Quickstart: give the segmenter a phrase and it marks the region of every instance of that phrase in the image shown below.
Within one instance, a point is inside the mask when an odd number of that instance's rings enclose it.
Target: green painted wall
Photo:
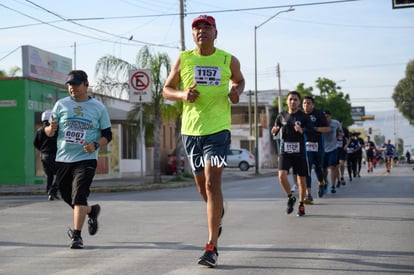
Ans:
[[[0,151],[0,184],[5,185],[21,185],[38,183],[43,184],[43,176],[36,176],[36,169],[35,165],[36,161],[35,149],[33,145],[33,140],[35,131],[40,125],[40,116],[43,111],[52,108],[56,100],[67,95],[66,87],[24,78],[0,79],[0,121],[3,128],[0,135],[0,144],[2,144]]]

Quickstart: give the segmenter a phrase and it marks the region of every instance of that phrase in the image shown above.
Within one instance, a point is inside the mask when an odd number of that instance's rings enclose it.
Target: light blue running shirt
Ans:
[[[83,147],[84,143],[92,143],[98,141],[101,136],[101,129],[111,128],[111,124],[108,112],[104,105],[99,101],[93,98],[80,102],[75,101],[70,96],[57,101],[52,111],[52,115],[55,121],[57,121],[59,125],[57,143],[57,148],[56,161],[70,163],[84,160],[97,159],[98,157],[98,150],[90,154],[84,151]]]

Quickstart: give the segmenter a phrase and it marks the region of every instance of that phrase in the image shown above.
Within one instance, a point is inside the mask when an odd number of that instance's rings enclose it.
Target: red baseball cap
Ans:
[[[208,24],[216,28],[216,24],[215,19],[211,16],[205,15],[201,15],[193,19],[192,26],[193,27],[195,27],[196,24],[200,22],[203,22]]]

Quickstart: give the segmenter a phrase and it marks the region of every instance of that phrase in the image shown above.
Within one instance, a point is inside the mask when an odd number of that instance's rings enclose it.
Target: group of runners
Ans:
[[[385,160],[387,173],[391,171],[393,155],[396,149],[389,139],[381,148],[377,149],[375,144],[368,135],[365,142],[360,132],[351,132],[338,120],[332,118],[332,113],[328,110],[322,111],[315,109],[314,99],[310,96],[304,97],[301,108],[301,98],[299,93],[293,91],[288,94],[286,102],[288,106],[288,110],[279,113],[271,130],[273,135],[279,135],[278,178],[281,185],[288,198],[286,213],[292,214],[297,198],[293,193],[298,189],[299,204],[297,216],[305,216],[305,204],[314,204],[312,193],[312,180],[311,171],[314,170],[318,183],[318,197],[322,198],[329,190],[333,194],[337,192],[337,188],[346,185],[345,172],[348,172],[349,181],[360,177],[364,153],[365,150],[367,172],[372,173],[376,164],[377,152],[381,152]],[[288,175],[291,170],[294,184],[289,184]]]

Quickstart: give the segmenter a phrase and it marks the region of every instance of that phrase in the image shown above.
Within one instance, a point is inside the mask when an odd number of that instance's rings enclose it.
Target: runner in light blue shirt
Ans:
[[[86,72],[79,70],[69,72],[67,81],[69,96],[58,101],[53,108],[49,126],[45,128],[45,133],[49,136],[58,135],[57,140],[57,144],[58,150],[56,156],[56,165],[57,169],[56,178],[62,198],[69,206],[73,208],[73,230],[70,228],[68,234],[71,239],[70,248],[75,249],[83,248],[83,240],[81,236],[81,232],[87,215],[88,215],[88,230],[90,235],[96,234],[98,227],[98,216],[100,212],[100,205],[96,204],[91,206],[88,205],[88,199],[90,192],[90,187],[92,183],[97,165],[98,153],[100,147],[108,144],[112,138],[111,125],[109,116],[105,106],[100,102],[88,96],[87,92],[89,83]]]

